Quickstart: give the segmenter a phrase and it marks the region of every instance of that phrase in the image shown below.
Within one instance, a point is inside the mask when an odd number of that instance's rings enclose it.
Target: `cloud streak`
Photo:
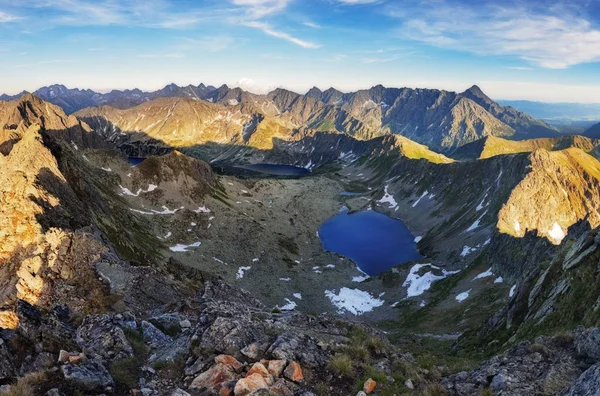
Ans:
[[[257,21],[252,21],[244,23],[245,26],[258,29],[267,35],[281,39],[286,40],[304,48],[314,49],[320,47],[318,44],[307,41],[293,36],[287,33],[280,31],[276,30],[266,23]]]
[[[413,7],[399,8],[388,8],[388,15],[402,20],[400,31],[401,36],[426,43],[437,47],[453,49],[483,55],[515,56],[543,68],[560,69],[583,63],[592,62],[600,60],[600,32],[588,20],[576,14],[568,6],[557,6],[544,10],[528,6],[527,3],[515,2],[500,6],[496,5],[464,6],[459,3],[440,0],[433,8],[430,3],[425,7],[420,3],[413,3]]]

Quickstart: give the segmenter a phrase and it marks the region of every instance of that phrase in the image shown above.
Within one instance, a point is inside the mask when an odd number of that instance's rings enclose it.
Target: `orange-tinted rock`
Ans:
[[[83,360],[83,356],[79,354],[78,354],[73,356],[73,355],[68,357],[69,363],[74,364],[79,364]]]
[[[375,388],[377,384],[373,379],[369,378],[364,384],[363,387],[363,391],[368,394],[372,392]]]
[[[205,372],[197,376],[192,382],[189,389],[220,389],[223,383],[235,379],[235,375],[233,371],[229,366],[222,364],[217,364]]]
[[[215,359],[215,363],[220,364],[222,364],[228,366],[235,371],[238,372],[242,369],[243,365],[243,364],[238,361],[237,359],[232,356],[228,355],[218,355]]]
[[[284,371],[284,376],[288,379],[294,382],[300,382],[304,381],[304,378],[301,366],[297,363],[295,361],[291,361],[287,367]]]
[[[287,363],[286,360],[270,360],[268,364],[268,372],[275,377],[279,377],[282,373],[285,368]]]
[[[264,377],[265,376],[269,375],[269,372],[265,366],[261,363],[255,363],[248,371],[246,375],[247,376],[249,376],[255,373],[257,373]]]
[[[236,396],[245,396],[250,394],[261,389],[269,388],[266,381],[263,376],[257,373],[254,373],[249,376],[245,378],[239,380],[235,385],[234,392]]]

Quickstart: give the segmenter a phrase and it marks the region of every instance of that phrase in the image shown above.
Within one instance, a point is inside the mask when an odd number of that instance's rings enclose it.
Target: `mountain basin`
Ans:
[[[304,176],[309,174],[311,171],[303,167],[301,167],[290,165],[271,164],[265,163],[257,163],[259,164],[254,164],[239,166],[240,168],[257,172],[261,173],[274,175],[281,176]]]
[[[397,265],[412,261],[419,260],[421,257],[414,241],[414,237],[402,221],[371,210],[350,213],[345,208],[337,215],[327,220],[319,229],[319,235],[324,249],[342,255],[351,259],[356,263],[362,272],[372,276],[377,275]]]

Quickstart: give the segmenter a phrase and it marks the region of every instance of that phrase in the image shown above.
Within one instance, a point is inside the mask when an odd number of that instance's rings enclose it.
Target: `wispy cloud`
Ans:
[[[0,23],[7,23],[19,20],[23,18],[0,11]]]
[[[316,29],[318,29],[322,28],[322,26],[318,24],[311,22],[303,22],[303,25]]]
[[[526,2],[514,0],[501,6],[483,2],[475,6],[471,3],[463,5],[454,1],[438,0],[433,8],[430,2],[412,2],[402,7],[388,7],[388,15],[400,19],[402,23],[400,32],[403,37],[440,47],[470,52],[481,55],[516,56],[533,64],[544,68],[559,69],[582,63],[600,61],[600,31],[595,28],[590,21],[574,12],[570,6],[558,4],[545,9],[535,8]]]
[[[288,6],[291,0],[230,0],[231,3],[242,8],[244,14],[240,17],[233,17],[230,21],[235,24],[257,29],[270,36],[288,41],[304,48],[319,48],[320,46],[316,44],[294,36],[289,33],[274,28],[268,23],[264,21],[265,18],[281,12]]]
[[[361,62],[366,64],[381,63],[385,63],[394,61],[400,58],[396,55],[393,56],[385,57],[373,57],[365,58],[361,59]]]
[[[215,36],[207,36],[199,38],[188,38],[190,37],[183,38],[181,43],[177,47],[183,50],[190,50],[208,52],[217,52],[222,51],[229,48],[235,44],[236,40],[232,37],[224,35],[219,35]]]
[[[513,66],[506,66],[503,68],[513,70],[517,70],[526,71],[533,70],[533,68],[531,67]]]
[[[167,58],[176,59],[185,58],[185,54],[179,53],[148,53],[146,54],[142,54],[138,55],[139,58],[158,59],[163,59]]]
[[[319,48],[319,45],[293,36],[285,32],[280,31],[276,30],[266,23],[257,21],[251,21],[243,23],[245,26],[255,28],[260,30],[266,34],[281,39],[286,40],[304,48]]]
[[[244,6],[246,11],[247,17],[251,19],[260,19],[262,18],[284,10],[287,6],[291,0],[230,0],[235,5]]]

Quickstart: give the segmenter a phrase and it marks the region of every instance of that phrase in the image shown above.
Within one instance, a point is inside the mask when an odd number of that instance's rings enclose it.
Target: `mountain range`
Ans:
[[[146,93],[139,90],[115,91],[105,94],[100,94],[89,90],[69,89],[60,85],[42,88],[34,93],[41,98],[64,108],[68,114],[93,106],[109,106],[116,109],[127,110],[157,98],[177,98],[207,102],[241,109],[255,120],[267,117],[286,128],[344,132],[356,136],[367,138],[389,133],[402,135],[439,151],[450,152],[464,144],[489,135],[518,139],[558,136],[557,129],[511,107],[502,106],[489,98],[476,85],[462,93],[426,89],[386,88],[380,85],[364,90],[348,93],[343,93],[332,88],[322,91],[315,87],[303,95],[282,89],[277,89],[265,95],[257,95],[238,88],[230,88],[225,85],[218,88],[203,85],[182,87],[171,84],[158,91]],[[0,99],[13,100],[21,95],[10,97],[3,95]],[[91,115],[95,111],[87,109],[85,115]]]

